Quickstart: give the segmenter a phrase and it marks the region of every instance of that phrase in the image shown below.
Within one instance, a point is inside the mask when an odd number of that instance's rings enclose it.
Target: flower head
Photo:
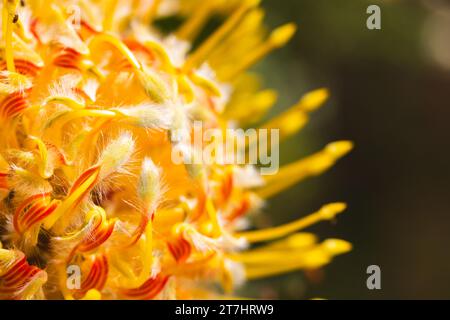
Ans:
[[[85,0],[3,0],[2,5],[0,78],[0,298],[11,299],[63,298],[68,299],[102,299],[210,298],[229,293],[244,281],[302,269],[315,269],[330,262],[333,257],[350,250],[351,245],[343,240],[329,239],[322,242],[302,230],[320,221],[333,219],[347,207],[342,203],[332,203],[292,223],[267,229],[248,231],[251,215],[259,212],[267,199],[306,178],[322,173],[353,147],[349,141],[334,142],[316,154],[281,168],[276,174],[262,177],[253,166],[219,163],[174,163],[171,152],[177,147],[187,159],[196,152],[192,145],[193,121],[200,121],[207,127],[220,130],[257,123],[277,100],[275,91],[261,89],[259,77],[247,71],[268,53],[284,45],[295,33],[296,25],[286,24],[269,33],[262,23],[264,13],[258,1],[110,0],[95,1]],[[259,129],[279,129],[281,141],[298,132],[307,122],[311,113],[327,100],[328,90],[319,89],[304,96],[295,106],[261,125]],[[226,16],[224,23],[197,47],[191,45],[212,15]],[[177,29],[165,35],[154,21],[168,15],[179,15],[184,21]],[[79,280],[73,282],[71,270],[79,270]],[[222,285],[223,291],[210,289],[215,283]]]

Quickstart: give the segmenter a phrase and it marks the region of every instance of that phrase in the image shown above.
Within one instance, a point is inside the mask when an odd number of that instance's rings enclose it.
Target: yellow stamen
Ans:
[[[152,51],[158,57],[160,62],[161,62],[163,70],[166,70],[172,72],[175,68],[172,64],[170,57],[165,49],[160,43],[153,41],[144,41],[144,46]]]
[[[232,106],[226,108],[224,116],[228,119],[233,120],[238,120],[242,123],[247,124],[251,124],[259,121],[265,114],[275,103],[278,97],[276,91],[272,90],[265,90],[257,93],[248,99],[243,99],[237,103],[232,104]]]
[[[264,11],[261,8],[257,7],[248,12],[236,28],[233,29],[233,32],[216,47],[211,55],[212,63],[222,61],[226,62],[229,61],[234,61],[233,65],[225,64],[222,66],[216,65],[216,67],[219,74],[225,73],[227,68],[233,69],[236,64],[247,54],[249,50],[243,50],[240,48],[255,48],[263,41],[264,33],[259,31],[265,15]],[[240,50],[235,52],[241,52],[240,56],[230,56],[231,53],[236,50]]]
[[[167,86],[161,77],[155,72],[149,70],[146,72],[140,70],[136,73],[138,74],[138,78],[142,85],[148,97],[152,99],[156,103],[160,104],[164,102],[170,97],[169,90]]]
[[[272,51],[276,49],[284,46],[292,37],[295,34],[296,28],[295,24],[289,23],[278,28],[274,30],[266,41],[250,52],[236,65],[231,69],[227,71],[223,77],[223,80],[228,81],[234,78],[255,64],[264,57]]]
[[[211,199],[208,199],[206,203],[206,211],[209,217],[211,223],[212,229],[212,236],[215,237],[220,235],[221,233],[221,228],[219,223],[218,216],[217,212]]]
[[[16,13],[16,11],[19,1],[15,0],[3,0],[3,29],[5,33],[4,38],[5,36],[5,58],[7,66],[8,71],[15,72],[15,68],[13,50],[13,25]]]
[[[299,102],[281,114],[261,126],[261,128],[270,129],[280,129],[280,141],[298,132],[308,121],[308,113],[314,111],[324,103],[328,99],[329,93],[327,89],[319,89],[308,93],[301,98]]]
[[[105,13],[105,18],[103,22],[103,29],[104,31],[108,31],[111,30],[112,26],[113,26],[114,14],[116,11],[115,9],[118,3],[118,0],[107,0],[106,4]]]
[[[162,0],[154,0],[149,11],[146,15],[144,19],[146,25],[150,25],[154,19],[158,12],[158,10],[162,2]]]
[[[65,105],[73,109],[82,109],[86,106],[84,104],[77,101],[71,98],[62,96],[52,96],[45,100],[43,104],[44,106],[49,104],[53,102],[60,103]]]
[[[119,255],[119,253],[111,253],[110,255],[110,259],[109,261],[112,267],[113,267],[119,272],[126,277],[128,281],[135,281],[136,277],[130,264],[125,262]],[[132,285],[129,286],[132,287]]]
[[[269,250],[274,251],[296,250],[300,249],[304,249],[312,246],[316,243],[318,239],[314,234],[310,233],[300,232],[302,233],[295,233],[285,238],[271,242],[268,244],[254,249],[249,252],[257,252]]]
[[[220,88],[217,87],[214,83],[207,79],[196,74],[192,74],[189,79],[195,84],[200,87],[201,87],[207,91],[211,96],[221,96]]]
[[[64,222],[60,220],[63,215],[67,215],[71,213],[76,207],[83,197],[93,188],[98,177],[100,172],[100,167],[97,167],[89,173],[83,181],[78,185],[76,189],[71,191],[71,193],[60,205],[46,220],[44,224],[45,228],[49,229],[59,220],[62,222]],[[61,229],[62,231],[67,224],[67,220],[66,223],[62,223]]]
[[[133,283],[133,287],[137,287],[142,285],[148,278],[151,274],[152,265],[153,259],[153,227],[151,219],[146,226],[145,237],[141,243],[142,249],[141,247],[142,257],[142,269],[137,280]]]
[[[66,123],[70,121],[77,119],[75,118],[88,117],[110,118],[117,117],[118,113],[111,111],[106,110],[88,109],[84,109],[71,112],[66,112],[56,117],[47,123],[46,128],[50,128],[57,124],[58,124],[58,129]]]
[[[207,59],[209,55],[212,51],[228,34],[241,20],[247,12],[259,4],[260,0],[248,0],[243,3],[225,22],[222,26],[211,35],[196,51],[192,53],[186,62],[183,68],[184,72],[188,72],[194,68],[199,66]]]
[[[137,59],[134,55],[124,43],[113,35],[105,33],[103,33],[93,37],[89,44],[89,48],[91,52],[95,52],[95,47],[102,43],[107,43],[111,45],[117,49],[131,64],[135,69],[140,70],[142,67]]]
[[[30,136],[30,139],[34,142],[35,142],[38,147],[39,152],[40,160],[38,164],[39,170],[39,174],[45,179],[46,179],[50,178],[53,173],[51,169],[51,168],[48,167],[48,151],[46,146],[44,142],[40,139],[36,137]]]
[[[80,109],[73,111],[65,112],[59,115],[47,122],[44,126],[45,130],[52,129],[52,139],[59,144],[61,140],[62,135],[64,132],[62,129],[65,124],[78,118],[89,117],[111,119],[115,117],[120,117],[120,114],[116,112],[106,110],[88,109]]]
[[[254,264],[247,265],[246,270],[246,278],[252,280],[286,273],[301,269],[316,269],[330,262],[333,257],[347,252],[351,250],[351,244],[343,240],[335,239],[328,239],[313,249],[302,252],[291,253],[280,256],[273,255],[261,256],[259,260]],[[274,264],[270,262],[277,261],[276,258],[284,263]]]
[[[197,9],[195,13],[190,16],[184,23],[177,32],[177,36],[181,39],[192,40],[196,37],[201,29],[207,21],[211,15],[215,6],[214,1],[208,1],[200,4]]]
[[[294,108],[302,110],[305,112],[310,112],[314,111],[324,103],[325,103],[329,96],[329,92],[326,88],[322,88],[310,92],[306,94],[301,98],[299,102]]]
[[[151,219],[147,225],[143,236],[137,244],[139,247],[139,252],[141,252],[141,267],[140,271],[138,275],[135,274],[131,265],[123,260],[120,256],[116,254],[111,256],[111,264],[122,274],[127,278],[121,281],[121,286],[125,288],[135,288],[141,286],[150,276],[153,263],[153,225]]]
[[[330,168],[336,161],[352,150],[353,144],[349,141],[340,141],[338,142],[330,143],[321,151],[313,155],[288,165],[282,167],[277,174],[265,177],[266,185],[256,191],[259,196],[266,199],[271,197],[299,182],[308,177],[318,175]]]
[[[284,256],[301,252],[305,252],[317,245],[317,237],[312,234],[304,233],[296,233],[284,239],[276,241],[267,245],[265,245],[249,251],[245,251],[241,253],[235,253],[227,255],[229,258],[238,262],[248,264],[259,264],[271,259],[282,258],[279,260],[284,260],[283,255]]]
[[[252,243],[272,240],[284,237],[292,233],[300,230],[310,226],[321,221],[334,219],[336,215],[340,213],[345,210],[346,206],[344,203],[333,203],[324,206],[318,211],[291,223],[286,224],[281,226],[255,231],[242,232],[237,234],[236,237],[241,237],[245,238],[247,242]]]

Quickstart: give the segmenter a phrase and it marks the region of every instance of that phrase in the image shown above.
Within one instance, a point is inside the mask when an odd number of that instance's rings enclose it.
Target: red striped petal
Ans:
[[[129,299],[133,299],[148,300],[152,299],[161,292],[164,288],[166,284],[169,279],[169,276],[159,275],[154,278],[149,279],[141,286],[137,288],[133,289],[121,289],[121,293],[125,298]]]
[[[23,110],[27,109],[30,105],[26,97],[26,92],[17,92],[7,95],[0,103],[0,116],[4,118],[9,119],[13,118],[19,115]]]
[[[96,257],[87,276],[84,279],[81,284],[81,288],[74,293],[74,297],[78,299],[83,297],[89,290],[94,289],[101,291],[104,287],[106,283],[109,271],[109,267],[107,257],[103,254]]]
[[[13,224],[14,228],[17,232],[22,233],[26,231],[30,228],[35,224],[43,220],[55,210],[57,206],[57,202],[50,203],[49,193],[42,194],[37,194],[30,197],[23,201],[19,207],[16,210],[13,217]]]
[[[29,61],[22,59],[14,59],[15,69],[16,67],[16,72],[26,76],[32,77],[36,77],[42,68]],[[6,61],[1,61],[0,64],[0,70],[7,70],[7,68]]]
[[[192,248],[190,243],[182,237],[180,237],[175,241],[169,242],[167,243],[169,250],[177,262],[180,263],[185,262],[189,257],[192,251]]]

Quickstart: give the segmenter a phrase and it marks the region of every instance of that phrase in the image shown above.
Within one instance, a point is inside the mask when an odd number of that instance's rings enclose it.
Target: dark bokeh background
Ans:
[[[450,27],[450,1],[438,1],[292,0],[264,0],[268,23],[272,28],[291,20],[298,24],[300,30],[289,46],[271,55],[268,60],[256,67],[266,73],[266,86],[278,89],[281,98],[273,113],[290,106],[306,91],[320,87],[330,87],[332,98],[325,107],[313,115],[312,121],[304,131],[282,146],[281,163],[287,163],[320,149],[328,142],[343,139],[353,140],[357,148],[329,172],[317,178],[313,178],[274,199],[267,211],[278,213],[273,215],[273,223],[282,223],[313,211],[326,202],[345,201],[350,205],[348,211],[339,217],[336,225],[325,223],[311,229],[323,237],[338,237],[352,241],[355,249],[349,254],[339,257],[324,269],[324,280],[318,283],[309,281],[300,273],[280,277],[269,282],[257,282],[250,290],[263,296],[277,295],[270,287],[278,288],[282,298],[383,299],[450,298],[450,170],[449,127],[450,105]],[[382,30],[374,31],[366,29],[366,9],[369,4],[379,4],[382,11]],[[369,291],[366,287],[366,267],[372,264],[380,265],[382,273],[382,290]]]

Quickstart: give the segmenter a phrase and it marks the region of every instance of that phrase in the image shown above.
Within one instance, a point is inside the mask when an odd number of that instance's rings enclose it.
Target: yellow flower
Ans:
[[[7,299],[171,299],[214,298],[229,294],[244,281],[297,270],[316,269],[330,262],[333,257],[350,250],[351,245],[343,240],[329,239],[320,243],[314,235],[300,231],[320,221],[333,219],[346,208],[344,203],[332,203],[292,223],[263,230],[247,231],[242,229],[267,199],[306,178],[320,174],[352,149],[351,141],[333,142],[316,154],[281,168],[276,174],[262,177],[253,167],[234,164],[179,164],[172,162],[172,151],[177,146],[189,155],[193,121],[202,121],[206,127],[223,130],[236,125],[245,126],[259,122],[276,100],[276,92],[261,88],[259,77],[247,71],[269,52],[284,45],[296,31],[293,24],[284,25],[268,33],[262,23],[264,13],[257,0],[225,1],[143,0],[26,0],[2,0],[0,86],[0,299]],[[259,129],[279,129],[281,141],[296,133],[307,123],[310,114],[328,98],[327,89],[319,89],[303,96],[297,104],[275,118],[261,125]],[[190,45],[213,15],[227,16],[222,25],[196,48]],[[153,21],[168,15],[179,15],[185,20],[174,33],[164,34]],[[215,283],[222,284],[223,292],[211,289]]]

